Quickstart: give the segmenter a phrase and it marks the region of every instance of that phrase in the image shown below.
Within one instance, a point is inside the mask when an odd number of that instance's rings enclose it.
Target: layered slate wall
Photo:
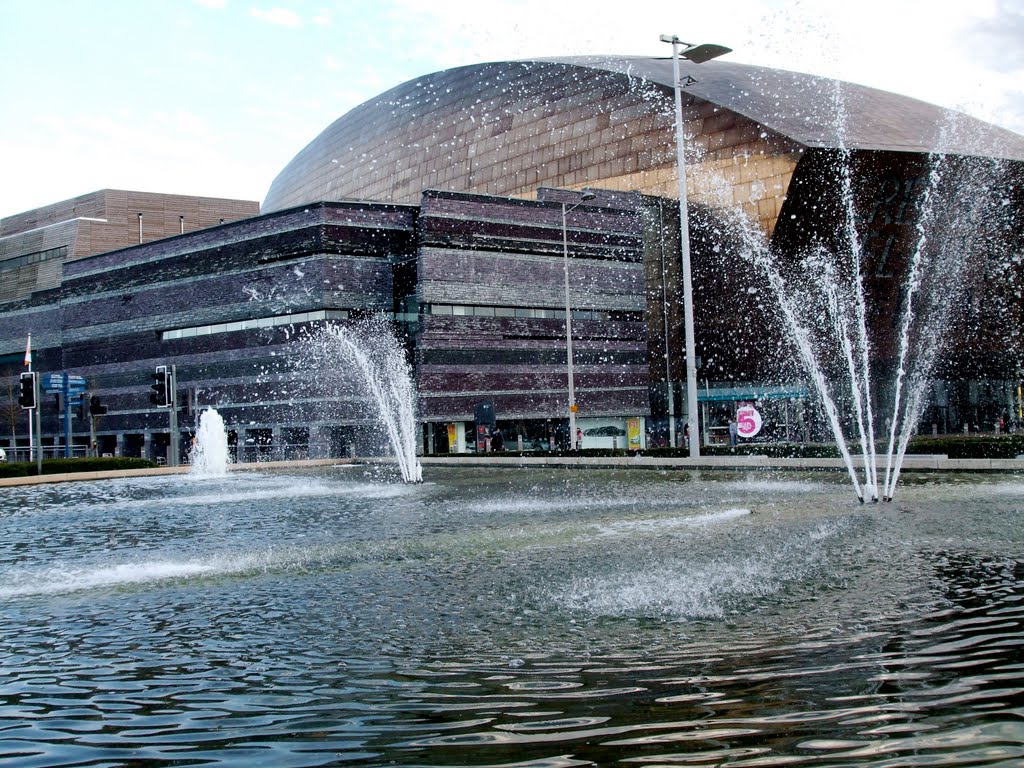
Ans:
[[[474,405],[483,398],[495,400],[500,418],[563,418],[567,408],[567,386],[562,206],[553,190],[551,201],[533,201],[439,192],[425,193],[420,207],[352,202],[315,204],[68,262],[60,290],[38,292],[20,302],[10,302],[0,321],[0,339],[11,348],[32,330],[38,372],[64,371],[85,377],[91,390],[109,409],[100,424],[100,437],[119,435],[119,450],[145,451],[168,430],[168,413],[148,402],[155,365],[176,366],[182,431],[192,428],[197,408],[214,405],[240,440],[259,431],[277,442],[286,430],[304,431],[321,452],[337,451],[337,431],[372,422],[362,385],[331,386],[342,377],[325,362],[304,360],[297,339],[324,321],[350,322],[383,312],[405,328],[421,394],[422,421],[472,420]],[[649,413],[642,230],[638,195],[605,195],[567,214],[577,400],[581,416],[638,415]],[[62,431],[55,406],[45,399],[43,432],[51,436]],[[10,382],[20,369],[20,357],[10,354],[4,369]],[[88,423],[79,419],[75,428],[80,436]]]
[[[556,201],[528,201],[456,193],[426,192],[420,210],[417,293],[422,323],[417,344],[417,372],[424,419],[472,420],[476,404],[493,400],[498,419],[559,418],[568,412],[568,382],[565,325],[565,264],[562,233],[562,205]],[[576,398],[580,417],[641,415],[649,412],[642,233],[638,195],[616,202],[608,196],[570,211],[566,216]],[[574,194],[567,199],[574,205],[580,198]]]
[[[415,208],[356,204],[314,205],[66,263],[62,289],[34,297],[3,317],[2,336],[10,342],[24,343],[23,331],[32,330],[39,371],[66,371],[83,376],[109,409],[101,424],[102,433],[166,432],[168,413],[149,404],[151,373],[156,365],[176,365],[182,429],[193,425],[186,404],[217,406],[229,424],[276,430],[293,423],[309,428],[339,414],[336,409],[325,415],[322,392],[314,391],[313,379],[294,358],[296,335],[316,320],[310,313],[341,318],[393,310],[391,259],[412,250]],[[56,410],[46,401],[43,432],[59,432]]]

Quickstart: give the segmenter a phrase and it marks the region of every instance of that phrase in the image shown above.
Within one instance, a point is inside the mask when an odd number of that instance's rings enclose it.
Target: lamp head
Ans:
[[[699,64],[723,55],[732,51],[730,48],[716,44],[706,44],[697,45],[691,46],[681,51],[679,55],[683,58]]]

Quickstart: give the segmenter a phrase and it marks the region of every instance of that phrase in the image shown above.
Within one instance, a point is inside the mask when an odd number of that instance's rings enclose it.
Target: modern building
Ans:
[[[873,359],[880,372],[878,394],[888,399],[898,350],[898,320],[906,277],[919,246],[934,249],[941,241],[971,265],[947,319],[953,346],[937,364],[938,380],[927,421],[944,431],[961,429],[964,423],[990,425],[1003,413],[1020,421],[1022,301],[1015,295],[1022,281],[1020,253],[1024,232],[1024,137],[928,103],[850,83],[718,59],[697,65],[683,61],[683,111],[688,197],[695,221],[691,231],[696,286],[694,296],[701,384],[724,401],[765,389],[745,385],[760,382],[792,383],[783,369],[791,355],[762,284],[741,253],[754,242],[776,262],[796,268],[818,246],[836,255],[849,248],[848,219],[855,220],[862,274],[871,313]],[[605,56],[487,63],[438,72],[403,83],[341,116],[297,154],[273,182],[262,206],[265,212],[314,200],[355,198],[414,203],[425,188],[533,198],[542,187],[631,191],[665,199],[678,198],[671,59]],[[679,301],[648,301],[651,350],[662,349],[669,366],[663,375],[652,359],[651,375],[676,393],[674,412],[680,415],[679,382],[684,378]],[[667,299],[678,295],[675,253],[662,260]],[[679,218],[665,205],[648,227],[674,232]],[[650,248],[677,247],[648,229]]]
[[[585,429],[622,425],[649,415],[642,236],[636,196],[612,194],[572,212],[563,242],[562,203],[432,191],[424,194],[419,206],[344,201],[320,203],[244,219],[63,263],[59,287],[32,295],[33,311],[11,312],[2,324],[8,375],[21,369],[25,335],[32,331],[35,369],[81,376],[106,410],[95,429],[99,453],[167,458],[171,448],[169,412],[149,402],[156,366],[174,367],[183,453],[200,408],[214,405],[227,424],[239,458],[320,456],[380,450],[381,436],[365,401],[330,369],[345,364],[312,357],[302,338],[323,322],[345,323],[384,313],[407,331],[415,354],[426,445],[441,449],[465,449],[468,444],[448,445],[448,434],[471,437],[476,406],[487,402],[504,427],[520,431],[528,441],[567,439],[559,418],[565,414],[565,241],[573,243],[569,285],[573,308],[580,423]],[[44,447],[63,452],[63,412],[49,396],[42,403]],[[73,453],[88,449],[90,434],[85,405],[74,408]],[[14,443],[27,448],[27,426],[13,409]]]
[[[406,334],[418,384],[425,450],[465,449],[480,407],[492,408],[499,426],[531,445],[567,443],[566,303],[572,307],[573,364],[579,421],[595,446],[668,435],[666,419],[684,420],[678,210],[671,60],[618,57],[494,63],[448,70],[407,82],[343,115],[295,157],[271,184],[260,213],[254,203],[105,192],[4,219],[0,226],[0,271],[17,278],[0,287],[0,363],[11,387],[31,331],[37,369],[82,375],[109,410],[97,428],[101,452],[165,456],[169,416],[148,403],[154,366],[176,367],[182,431],[192,429],[197,408],[216,405],[242,457],[333,454],[376,447],[372,419],[355,397],[323,390],[324,376],[302,364],[296,340],[318,324],[386,312]],[[883,371],[894,364],[902,286],[923,238],[955,244],[958,259],[971,265],[958,296],[953,348],[942,358],[929,419],[944,431],[1020,413],[1024,137],[909,98],[806,75],[715,61],[689,68],[684,104],[694,292],[705,437],[737,400],[763,399],[781,438],[807,435],[809,404],[803,373],[795,369],[772,297],[750,254],[770,260],[785,276],[799,273],[814,248],[843,261],[847,220],[856,221],[861,273],[868,294],[873,357]],[[62,443],[59,415],[51,408],[42,429],[51,447]],[[12,442],[26,443],[25,418],[12,411]],[[88,443],[88,431],[76,420],[75,441]]]

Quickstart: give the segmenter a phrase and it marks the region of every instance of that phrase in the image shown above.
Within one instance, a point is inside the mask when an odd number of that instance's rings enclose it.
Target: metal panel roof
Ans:
[[[734,63],[718,59],[697,65],[681,60],[681,74],[696,80],[683,91],[751,119],[768,128],[806,146],[969,155],[1024,160],[1024,136],[955,111],[890,92],[838,80],[784,70]],[[560,63],[620,73],[672,88],[672,58],[621,56],[582,56],[538,59],[547,62]]]

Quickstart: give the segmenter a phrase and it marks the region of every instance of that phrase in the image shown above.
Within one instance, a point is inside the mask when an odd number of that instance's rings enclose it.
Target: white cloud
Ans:
[[[28,74],[0,65],[0,90],[6,89],[14,113],[29,116],[2,126],[3,175],[13,183],[0,186],[0,216],[107,186],[260,199],[276,173],[312,138],[343,113],[402,82],[449,67],[529,57],[592,54],[666,56],[670,50],[657,36],[672,33],[692,42],[717,42],[734,48],[727,60],[837,77],[951,107],[1024,133],[1023,45],[1024,0],[988,0],[936,5],[933,0],[731,0],[727,3],[681,3],[677,0],[645,0],[623,9],[622,0],[444,0],[317,0],[302,4],[284,0],[194,0],[175,11],[181,27],[167,29],[171,47],[149,43],[132,53],[141,66],[120,71],[118,85],[79,99],[67,91],[47,124],[47,102],[40,97],[61,82],[72,58],[48,57]],[[238,30],[240,18],[293,28],[270,48],[253,46]],[[76,45],[99,34],[86,28],[54,49],[80,56]],[[29,55],[11,48],[0,53],[13,61]],[[131,39],[149,40],[142,26]],[[83,15],[83,25],[102,21]]]
[[[302,26],[302,20],[295,12],[288,9],[274,8],[267,10],[256,8],[250,8],[250,14],[254,17],[275,25],[282,26],[297,27]]]
[[[720,3],[681,4],[676,0],[646,0],[633,12],[621,13],[621,3],[610,0],[563,0],[557,4],[539,0],[494,0],[482,5],[469,0],[425,4],[416,0],[392,0],[386,6],[393,40],[380,40],[384,51],[399,51],[402,59],[442,68],[487,61],[544,56],[599,54],[666,55],[668,47],[658,41],[659,34],[675,34],[691,42],[716,42],[734,48],[730,61],[793,70],[855,82],[968,112],[984,120],[1024,132],[1021,90],[1011,79],[1021,73],[1014,65],[1023,58],[1020,34],[1024,34],[1024,0],[978,0],[949,9],[930,0],[859,0],[855,3],[838,3],[833,0],[731,0],[726,11]],[[418,30],[414,36],[405,34],[411,26]]]

